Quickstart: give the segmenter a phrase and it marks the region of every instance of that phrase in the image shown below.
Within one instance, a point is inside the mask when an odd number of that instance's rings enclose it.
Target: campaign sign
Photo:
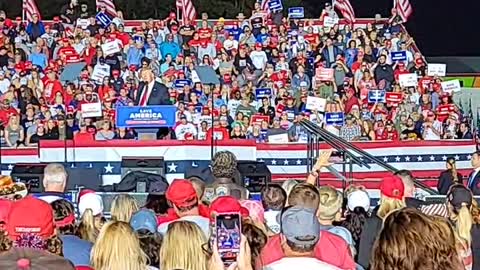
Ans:
[[[100,12],[95,16],[96,20],[103,28],[107,28],[112,22],[112,21],[108,15],[104,13]]]
[[[386,91],[384,90],[370,90],[368,93],[368,102],[371,103],[384,103],[386,99]]]
[[[96,65],[90,78],[97,84],[101,85],[102,84],[105,77],[109,77],[110,75],[110,66],[108,65]]]
[[[105,55],[112,55],[121,51],[120,46],[119,48],[119,43],[116,41],[110,41],[112,42],[108,42],[101,45],[102,50]]]
[[[385,99],[387,103],[392,105],[395,106],[402,102],[403,98],[403,93],[399,93],[389,92],[385,94]]]
[[[316,69],[315,77],[317,81],[332,81],[334,77],[334,70],[331,68],[324,68],[320,67]]]
[[[102,106],[100,102],[96,102],[98,103],[87,103],[81,104],[81,114],[82,118],[94,117],[98,117],[102,116]]]
[[[144,43],[144,37],[137,35],[136,34],[133,38],[134,42],[138,44],[140,44]]]
[[[428,64],[427,69],[427,75],[429,76],[433,76],[444,77],[446,74],[446,64]]]
[[[191,80],[185,79],[178,79],[174,81],[174,87],[177,89],[183,89],[183,87],[187,85],[191,86],[192,84]]]
[[[291,19],[300,19],[304,18],[304,8],[302,7],[292,7],[288,9],[288,14]]]
[[[116,123],[118,127],[135,128],[142,128],[165,127],[171,127],[175,125],[175,119],[176,107],[169,105],[160,105],[158,106],[118,106],[116,109]]]
[[[453,80],[442,82],[441,83],[443,91],[446,92],[450,93],[453,92],[457,92],[461,91],[461,87],[460,82],[457,78],[456,80]]]
[[[263,98],[264,97],[270,98],[272,95],[272,89],[270,88],[259,88],[255,90],[256,98],[259,99]]]
[[[410,73],[408,74],[400,74],[399,77],[399,82],[401,87],[416,87],[418,84],[418,77],[416,73]]]
[[[342,112],[330,112],[325,114],[325,120],[326,124],[331,125],[343,125],[344,121],[344,113]]]
[[[269,121],[269,116],[267,115],[252,115],[251,118],[251,125],[261,125],[262,122],[265,121],[268,123]]]
[[[324,112],[325,110],[326,103],[326,99],[322,98],[315,97],[311,96],[308,96],[307,99],[305,108],[308,110],[316,110],[320,112]]]
[[[394,61],[403,61],[407,59],[407,56],[406,51],[398,51],[394,52],[391,52],[391,60]]]
[[[77,24],[76,22],[77,27],[80,27],[82,29],[87,29],[90,24],[90,21],[87,19],[77,19]]]
[[[282,0],[271,0],[267,2],[269,3],[268,4],[269,10],[273,12],[277,12],[283,10],[283,7]]]
[[[324,20],[323,23],[324,27],[332,27],[337,24],[339,23],[339,18],[337,18],[327,16],[323,18],[325,19]]]

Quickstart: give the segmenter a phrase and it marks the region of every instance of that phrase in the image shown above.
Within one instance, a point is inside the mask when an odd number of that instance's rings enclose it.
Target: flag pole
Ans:
[[[22,25],[25,21],[25,10],[24,6],[25,8],[25,4],[24,1],[26,0],[22,0]]]

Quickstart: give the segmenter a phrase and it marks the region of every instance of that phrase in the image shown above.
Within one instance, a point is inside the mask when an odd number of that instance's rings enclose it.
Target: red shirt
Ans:
[[[398,132],[394,129],[390,131],[389,131],[386,129],[384,129],[382,136],[383,140],[398,140]]]
[[[345,113],[350,113],[351,109],[353,106],[354,105],[359,105],[359,101],[357,97],[353,96],[352,98],[348,99],[345,103]]]
[[[327,231],[321,231],[320,238],[315,247],[314,254],[315,258],[345,270],[354,270],[356,266],[351,254],[350,249],[346,242],[340,237]],[[280,235],[274,235],[268,239],[266,246],[262,250],[260,255],[263,266],[265,266],[281,259],[285,256],[281,246],[281,242]]]
[[[79,132],[74,136],[74,140],[77,142],[90,142],[94,141],[94,139],[93,134],[88,132],[82,133],[83,132]]]
[[[64,92],[63,88],[61,84],[58,80],[50,81],[52,80],[48,80],[44,82],[44,87],[43,96],[47,99],[45,100],[51,102],[52,104],[54,100],[57,93],[60,92],[64,97]]]
[[[399,81],[399,75],[404,74],[409,74],[410,72],[408,70],[404,69],[405,70],[395,69],[394,73],[394,77],[396,81]]]
[[[217,127],[215,128],[210,128],[207,132],[206,140],[209,141],[211,140],[212,134],[213,132],[216,136],[217,140],[226,140],[230,139],[230,137],[227,129],[222,127]]]
[[[318,43],[318,35],[313,33],[309,33],[311,34],[306,34],[304,37],[308,42],[314,46],[316,46]]]
[[[189,41],[188,44],[190,47],[199,47],[201,42],[201,40],[197,40],[193,39]]]
[[[94,58],[96,54],[96,49],[92,47],[89,48],[83,52],[83,57],[85,60],[87,64],[87,65],[91,65]]]
[[[213,30],[209,28],[199,28],[197,32],[199,33],[200,38],[206,40],[210,40]]]

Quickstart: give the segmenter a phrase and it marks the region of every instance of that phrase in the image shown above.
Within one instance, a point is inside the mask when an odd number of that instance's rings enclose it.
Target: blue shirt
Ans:
[[[46,55],[42,53],[34,53],[29,56],[29,61],[31,61],[33,65],[35,65],[39,66],[43,69],[45,69],[46,66],[48,61]]]
[[[63,251],[64,257],[72,262],[76,266],[90,266],[90,255],[93,244],[76,236],[72,235],[61,235],[60,238],[63,243]]]

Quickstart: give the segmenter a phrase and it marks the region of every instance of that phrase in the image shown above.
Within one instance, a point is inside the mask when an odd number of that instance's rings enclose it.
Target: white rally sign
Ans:
[[[446,74],[446,64],[428,64],[427,75],[430,76],[435,76],[444,77]]]
[[[408,74],[400,74],[399,77],[399,82],[401,87],[416,87],[418,84],[418,77],[416,73],[410,73]]]
[[[461,91],[461,87],[460,82],[457,78],[456,80],[452,80],[443,82],[441,82],[442,88],[444,92],[452,93],[453,92],[457,92]]]

